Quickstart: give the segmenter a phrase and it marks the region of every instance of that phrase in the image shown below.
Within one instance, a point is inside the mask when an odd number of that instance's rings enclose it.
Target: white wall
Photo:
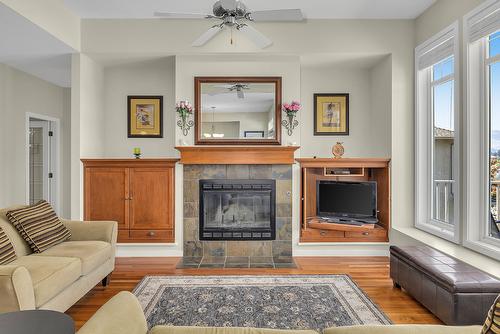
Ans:
[[[392,120],[392,56],[387,56],[370,69],[371,99],[371,104],[370,108],[372,113],[371,124],[374,142],[371,146],[373,154],[380,157],[391,157],[391,152],[392,138],[390,125]]]
[[[308,54],[320,55],[334,58],[341,55],[390,55],[385,64],[386,68],[365,73],[368,84],[363,84],[368,94],[377,93],[376,87],[372,89],[370,82],[379,77],[393,83],[385,92],[390,91],[390,99],[373,108],[383,109],[389,105],[392,113],[391,117],[385,117],[375,127],[378,133],[390,121],[390,128],[380,140],[385,144],[377,146],[386,148],[390,142],[389,154],[392,158],[392,191],[393,197],[392,216],[393,222],[404,221],[413,216],[413,193],[407,189],[412,189],[413,176],[413,54],[415,33],[413,20],[311,20],[301,23],[274,24],[263,23],[255,24],[257,28],[273,40],[273,45],[263,51],[257,48],[243,36],[237,34],[235,45],[228,42],[229,32],[225,31],[202,48],[192,48],[189,43],[206,29],[206,21],[126,20],[82,20],[82,50],[106,62],[120,54],[122,58],[140,59],[154,56],[176,54],[175,87],[175,100],[194,100],[193,77],[197,75],[278,75],[283,76],[283,101],[301,98],[301,74],[299,57]],[[302,141],[301,132],[313,131],[307,127],[308,117],[305,110],[298,115],[301,125],[290,139],[284,133],[282,143],[286,145],[292,142],[303,145],[314,145],[318,137],[305,136]],[[181,241],[182,208],[181,204],[182,198],[182,167],[176,169],[176,240]],[[362,248],[353,245],[350,250],[333,245],[330,250],[339,254],[354,254]],[[193,145],[193,130],[185,139],[176,126],[176,145],[181,138],[189,145]],[[293,210],[294,224],[298,231],[298,213],[299,201],[296,197]],[[294,165],[294,194],[299,192],[298,167]],[[321,248],[317,248],[316,254],[327,254]],[[327,153],[325,144],[320,151],[322,155]],[[356,125],[351,123],[351,131],[356,131]],[[298,233],[294,231],[295,242]],[[385,94],[381,87],[380,94]],[[366,254],[371,253],[363,248]]]
[[[105,157],[131,157],[133,148],[140,147],[144,157],[163,157],[176,156],[179,152],[174,149],[175,143],[175,72],[175,56],[106,67],[104,71],[104,153]],[[146,139],[136,138],[127,138],[127,95],[158,95],[163,96],[163,138]]]
[[[43,1],[23,0],[0,0],[0,2],[6,5],[35,24],[39,26],[51,34],[76,50],[80,50],[80,18],[74,13],[60,0],[47,0]]]
[[[301,99],[303,106],[301,121],[301,156],[308,157],[316,156],[321,157],[327,157],[332,156],[332,147],[337,141],[342,142],[345,148],[345,157],[390,157],[390,135],[391,127],[390,120],[391,108],[390,104],[391,98],[390,61],[384,61],[382,65],[369,68],[352,66],[348,67],[336,64],[329,64],[321,66],[303,66],[301,72]],[[314,104],[313,93],[349,93],[349,136],[314,136]]]
[[[68,98],[70,93],[68,89],[57,86],[25,73],[0,63],[0,162],[0,207],[27,203],[26,192],[27,184],[26,133],[26,113],[33,113],[59,119],[61,127],[60,138],[64,138],[69,133],[69,115],[70,111],[67,104]],[[64,181],[69,175],[69,142],[61,139],[60,154],[60,162],[58,169],[60,173],[60,182]],[[65,216],[69,210],[69,201],[70,195],[67,187],[60,187],[60,202],[61,214]]]
[[[83,219],[83,170],[80,158],[98,158],[104,156],[104,113],[103,102],[104,98],[103,91],[103,67],[87,55],[83,54],[75,54],[72,58],[72,80],[71,103],[71,218],[76,219]]]
[[[416,30],[415,29],[416,41],[416,45],[420,44],[448,26],[458,19],[461,26],[463,16],[486,0],[438,0],[434,5],[429,8],[415,20]]]

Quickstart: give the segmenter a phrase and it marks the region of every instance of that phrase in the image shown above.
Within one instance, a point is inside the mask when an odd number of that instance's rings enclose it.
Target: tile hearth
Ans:
[[[183,258],[178,264],[177,268],[285,268],[296,267],[292,258],[292,165],[236,165],[214,164],[194,165],[184,164],[183,204],[184,208],[183,228],[184,232],[183,253]],[[233,179],[266,180],[264,179],[276,180],[276,202],[275,207],[276,235],[275,240],[255,240],[247,241],[241,240],[235,241],[231,240],[215,241],[200,240],[199,233],[199,182],[204,179],[216,179],[220,180]]]
[[[206,257],[184,257],[178,265],[177,268],[297,268],[292,257],[267,257],[233,256],[224,256],[220,257],[214,256],[210,256]]]

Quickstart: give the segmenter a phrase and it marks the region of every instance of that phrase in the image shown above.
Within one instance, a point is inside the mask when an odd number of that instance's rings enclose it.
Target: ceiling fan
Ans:
[[[251,26],[246,23],[249,21],[261,22],[272,21],[278,22],[303,21],[303,16],[300,9],[283,9],[258,11],[250,12],[241,0],[219,0],[213,4],[213,14],[183,13],[155,12],[155,16],[168,19],[217,19],[223,21],[214,25],[193,42],[192,46],[197,47],[205,44],[226,27],[234,27],[245,35],[259,47],[264,48],[272,44],[271,40]]]
[[[245,97],[244,94],[244,90],[246,90],[250,89],[248,86],[248,84],[242,83],[235,83],[237,84],[229,85],[225,85],[215,86],[215,87],[228,89],[231,92],[236,91],[237,95],[237,96],[239,99],[243,99]]]

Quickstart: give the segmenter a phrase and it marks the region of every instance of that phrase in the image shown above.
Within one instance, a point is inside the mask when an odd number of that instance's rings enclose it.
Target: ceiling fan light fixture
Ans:
[[[246,24],[245,21],[266,22],[298,22],[304,19],[300,9],[288,9],[268,10],[251,12],[241,0],[217,0],[213,6],[213,14],[179,13],[156,12],[155,16],[168,19],[197,19],[201,18],[208,19],[220,19],[222,22],[218,25],[213,26],[192,43],[192,46],[197,47],[202,46],[217,35],[224,27],[235,27],[244,34],[260,48],[264,48],[271,45],[272,41],[254,28]]]

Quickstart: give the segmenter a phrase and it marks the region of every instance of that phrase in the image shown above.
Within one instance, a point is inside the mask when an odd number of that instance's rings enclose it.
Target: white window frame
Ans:
[[[419,46],[415,50],[415,185],[415,227],[424,231],[455,243],[459,243],[461,231],[460,216],[460,152],[460,127],[459,74],[459,42],[458,35],[459,31],[458,20]],[[454,139],[453,158],[454,202],[454,225],[447,224],[432,218],[433,198],[433,174],[432,170],[434,129],[433,128],[433,111],[432,86],[440,82],[451,80],[450,76],[443,78],[432,84],[432,66],[424,70],[419,70],[419,59],[426,53],[451,38],[453,42],[454,72],[453,76],[454,84]]]
[[[464,74],[465,78],[464,93],[466,128],[466,147],[465,154],[466,162],[465,185],[467,189],[465,201],[465,223],[463,228],[464,246],[485,255],[495,258],[500,258],[500,240],[488,236],[488,227],[490,207],[489,142],[490,138],[489,123],[490,112],[489,107],[489,64],[500,61],[500,55],[488,60],[488,41],[486,36],[474,42],[470,43],[471,22],[486,17],[491,14],[498,4],[498,0],[485,2],[464,17],[463,21],[464,31],[463,37],[464,59]]]

